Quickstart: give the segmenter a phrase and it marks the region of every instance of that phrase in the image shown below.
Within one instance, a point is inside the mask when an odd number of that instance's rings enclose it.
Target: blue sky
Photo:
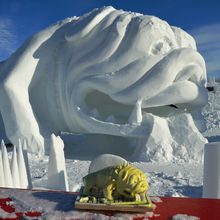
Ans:
[[[220,77],[220,0],[0,0],[0,61],[9,57],[29,36],[54,23],[65,18],[75,16],[79,16],[92,10],[92,9],[104,6],[111,5],[117,9],[121,9],[150,15],[154,15],[162,19],[167,21],[170,25],[177,26],[183,29],[193,36],[196,40],[198,49],[205,59],[207,66],[207,72],[209,76],[213,76]]]

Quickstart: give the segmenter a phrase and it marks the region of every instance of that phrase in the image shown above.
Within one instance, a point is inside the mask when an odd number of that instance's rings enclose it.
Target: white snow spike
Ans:
[[[28,187],[28,181],[26,169],[24,159],[23,152],[20,139],[19,138],[18,153],[18,165],[20,180],[20,187],[23,188],[27,189]]]
[[[20,188],[20,179],[17,160],[16,146],[14,146],[13,151],[13,153],[11,163],[11,170],[13,182],[14,187],[16,188]]]
[[[129,123],[132,124],[140,124],[142,121],[142,110],[141,108],[142,104],[142,100],[137,100],[137,101],[128,120]]]
[[[57,137],[53,134],[51,135],[50,144],[50,152],[48,168],[48,183],[47,187],[50,189],[66,191],[69,191],[69,188],[67,178],[65,163],[65,158],[63,148],[64,150],[64,144],[61,138],[58,135]]]
[[[8,155],[5,144],[4,145],[4,141],[3,140],[1,144],[2,152],[2,158],[4,173],[5,186],[9,188],[12,188],[13,186],[13,184],[11,172],[9,162]]]
[[[23,153],[25,165],[27,174],[28,182],[28,187],[29,189],[33,188],[31,177],[31,175],[29,165],[28,155],[27,148],[27,142],[28,141],[24,140],[23,145]]]
[[[2,151],[0,148],[0,187],[5,187],[5,181],[4,172],[2,160]]]

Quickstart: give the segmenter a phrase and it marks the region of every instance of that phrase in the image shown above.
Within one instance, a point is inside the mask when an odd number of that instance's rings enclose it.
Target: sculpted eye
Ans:
[[[156,55],[162,51],[163,46],[163,42],[160,42],[155,45],[154,46],[152,49],[152,53],[155,55]]]
[[[170,39],[167,37],[163,37],[165,38],[161,39],[153,45],[152,44],[151,53],[153,55],[157,55],[161,54],[162,55],[167,54],[173,47],[174,49],[174,46]]]

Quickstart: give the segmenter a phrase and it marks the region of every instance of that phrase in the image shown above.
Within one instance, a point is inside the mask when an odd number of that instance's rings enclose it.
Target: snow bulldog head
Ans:
[[[137,137],[146,135],[146,129],[150,123],[150,113],[162,116],[172,113],[177,113],[185,109],[190,111],[206,103],[206,92],[204,86],[206,79],[206,70],[204,60],[197,51],[193,38],[179,28],[171,27],[165,22],[155,17],[116,10],[111,7],[107,7],[100,10],[95,10],[70,24],[71,28],[65,33],[65,46],[61,52],[59,57],[62,61],[63,67],[62,71],[58,73],[63,78],[62,83],[65,82],[66,93],[62,100],[67,100],[67,102],[62,103],[68,110],[66,121],[70,130],[74,131],[90,133],[100,133],[123,136]],[[69,57],[66,60],[65,49],[68,48]]]
[[[4,94],[11,94],[4,96],[5,106],[14,108],[14,111],[8,112],[4,108],[0,108],[4,120],[7,135],[13,142],[17,142],[18,137],[27,138],[32,146],[41,145],[42,141],[39,137],[48,133],[62,131],[81,133],[106,134],[128,137],[142,137],[146,135],[146,131],[152,124],[152,113],[161,116],[177,113],[183,111],[191,111],[205,104],[207,97],[205,89],[206,71],[204,60],[197,51],[193,38],[179,28],[169,26],[166,22],[155,17],[113,9],[111,6],[93,10],[93,11],[81,17],[67,19],[52,26],[32,36],[13,56],[3,63],[4,77],[2,82]],[[13,93],[19,84],[21,80],[20,96]],[[20,124],[25,121],[28,129]]]

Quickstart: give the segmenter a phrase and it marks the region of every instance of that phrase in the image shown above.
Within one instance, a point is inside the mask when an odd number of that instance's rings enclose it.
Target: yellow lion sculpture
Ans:
[[[110,201],[124,199],[130,201],[137,201],[142,199],[140,198],[144,198],[149,186],[146,180],[146,175],[140,170],[136,168],[128,163],[124,163],[123,165],[111,166],[90,174],[89,174],[83,178],[84,186],[83,194],[85,195],[99,197],[104,197],[105,200]],[[97,195],[101,192],[102,195]]]

